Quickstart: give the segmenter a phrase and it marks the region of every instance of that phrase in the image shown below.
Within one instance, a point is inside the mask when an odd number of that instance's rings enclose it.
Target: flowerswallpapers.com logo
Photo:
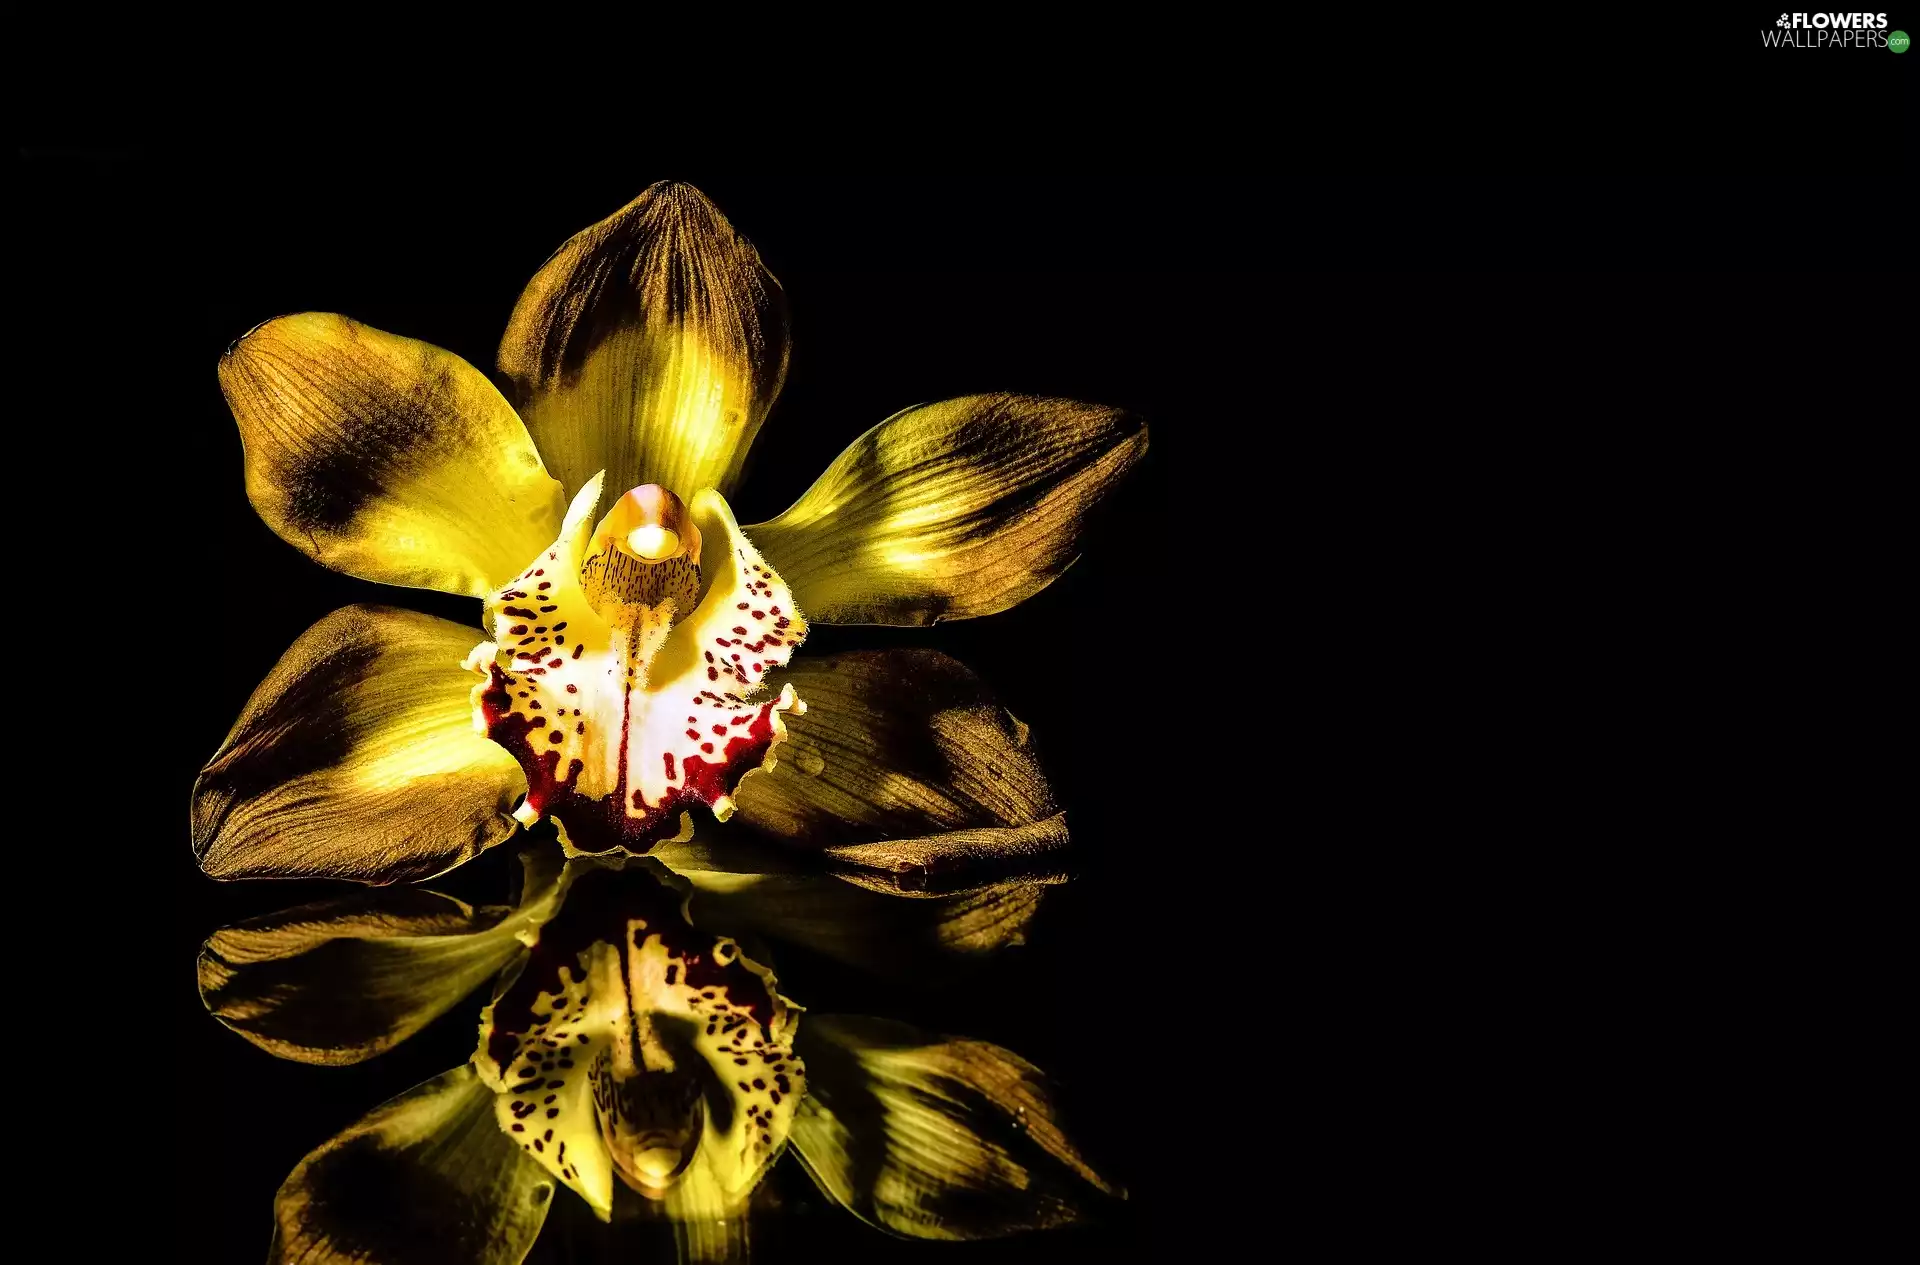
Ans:
[[[1888,31],[1888,19],[1886,13],[1781,13],[1772,29],[1762,29],[1762,44],[1767,47],[1796,48],[1887,48],[1896,53],[1905,53],[1910,43],[1905,31]]]

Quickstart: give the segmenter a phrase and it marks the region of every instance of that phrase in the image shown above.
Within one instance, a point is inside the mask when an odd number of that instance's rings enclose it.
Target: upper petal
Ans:
[[[394,608],[358,605],[333,612],[301,635],[251,697],[229,735],[195,783],[192,804],[193,839],[201,867],[214,878],[324,877],[383,883],[427,878],[469,859],[513,834],[511,811],[526,782],[511,756],[472,730],[471,677],[461,666],[476,634],[449,621]]]
[[[547,473],[520,419],[483,374],[452,353],[327,313],[306,313],[267,321],[232,346],[219,365],[219,381],[241,432],[248,496],[274,532],[324,565],[364,579],[481,597],[552,539],[564,509],[561,488]]]
[[[503,1137],[494,1122],[493,1095],[467,1063],[384,1104],[305,1157],[281,1186],[275,1201],[270,1265],[344,1265],[376,1261],[384,1265],[520,1265],[537,1237],[551,1205],[554,1185],[550,1177]]]
[[[1121,1195],[1089,1166],[1060,1129],[1051,1090],[1037,1068],[1010,1052],[985,1042],[933,1036],[899,1023],[853,1016],[810,1016],[797,1042],[811,1075],[810,1091],[793,1125],[793,1147],[822,1191],[870,1223],[903,1236],[936,1239],[979,1239],[1070,1223],[1083,1218],[1098,1195]]]
[[[808,616],[821,623],[921,624],[990,614],[1009,608],[1045,587],[1073,561],[1084,515],[1147,449],[1145,423],[1119,410],[1056,399],[992,393],[906,409],[856,439],[801,498],[779,517],[747,530],[790,584]]]
[[[530,282],[516,306],[499,349],[498,367],[512,381],[516,401],[550,467],[573,492],[603,468],[616,490],[655,482],[688,499],[705,487],[731,491],[750,444],[784,379],[789,350],[785,295],[754,249],[697,189],[682,183],[655,184],[617,213],[571,237]]]

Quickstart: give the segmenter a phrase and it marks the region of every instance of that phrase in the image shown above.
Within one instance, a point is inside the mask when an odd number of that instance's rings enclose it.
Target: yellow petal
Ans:
[[[1118,410],[1062,400],[999,394],[966,397],[904,410],[855,440],[799,500],[779,517],[746,530],[789,583],[808,617],[820,623],[924,624],[1003,611],[1044,588],[1072,562],[1085,513],[1147,449],[1145,423]],[[1164,532],[1178,528],[1154,522],[1146,530]]]
[[[193,838],[200,865],[212,877],[326,877],[380,883],[422,879],[451,868],[509,837],[517,827],[509,815],[526,782],[511,756],[472,730],[471,675],[460,666],[476,634],[449,621],[393,608],[352,605],[319,620],[290,648],[248,702],[225,742],[195,782],[192,805]]]
[[[550,1208],[555,1185],[545,1172],[504,1139],[494,1123],[491,1094],[470,1065],[463,1065],[388,1101],[305,1157],[283,1184],[276,1196],[270,1265],[426,1265],[453,1260],[478,1265],[519,1265],[531,1248]]]
[[[1024,725],[998,704],[984,682],[959,662],[931,650],[897,650],[799,658],[769,681],[792,688],[809,703],[805,715],[786,717],[786,740],[776,766],[742,783],[736,795],[736,819],[784,842],[816,848],[995,827],[1026,827],[1049,819],[1058,811]]]
[[[793,1126],[793,1148],[821,1190],[865,1221],[903,1236],[952,1240],[987,1238],[1081,1221],[1102,1195],[1125,1197],[1090,1168],[1060,1128],[1052,1093],[1038,1069],[1015,1054],[989,1043],[928,1035],[903,1024],[853,1016],[809,1015],[797,1042],[810,1071],[810,1091]]]
[[[787,366],[788,340],[784,294],[756,251],[697,189],[662,181],[616,213],[569,239],[522,293],[499,349],[498,367],[512,381],[515,399],[550,467],[572,493],[603,469],[612,490],[658,483],[688,500],[705,487],[730,492],[755,434],[778,393]]]
[[[242,434],[247,494],[266,523],[286,541],[335,571],[386,583],[480,596],[517,571],[552,538],[565,507],[560,487],[547,473],[520,419],[483,374],[453,354],[331,314],[309,313],[271,320],[242,338],[220,362],[218,379]]]

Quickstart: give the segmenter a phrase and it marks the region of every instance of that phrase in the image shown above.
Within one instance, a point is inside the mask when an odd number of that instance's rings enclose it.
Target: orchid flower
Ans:
[[[812,814],[862,793],[882,839],[895,756],[881,737],[911,684],[903,680],[827,682],[828,694],[866,693],[852,716],[823,717],[785,785],[768,785],[811,702],[799,649],[811,624],[919,624],[998,613],[1042,589],[1071,562],[1084,514],[1146,449],[1145,425],[1119,410],[1023,395],[979,395],[908,408],[862,434],[785,513],[743,528],[726,502],[787,371],[785,296],[752,247],[696,189],[662,183],[564,244],[519,297],[497,355],[512,401],[459,356],[334,315],[310,313],[270,320],[241,338],[221,360],[218,379],[241,433],[247,495],[273,531],[320,563],[361,579],[482,598],[484,638],[450,621],[380,605],[354,605],[321,620],[294,644],[252,697],[195,786],[191,823],[198,862],[212,877],[334,877],[382,885],[440,874],[542,820],[553,820],[569,855],[635,855],[693,838],[696,815],[742,816],[761,833],[792,839]],[[1063,838],[1056,814],[975,812],[951,785],[931,785],[929,815],[971,859]],[[922,869],[948,863],[929,845]]]
[[[748,1250],[751,1196],[787,1147],[824,1195],[879,1228],[908,1238],[971,1239],[1071,1223],[1120,1191],[1097,1174],[1060,1130],[1053,1092],[1037,1069],[997,1045],[932,1035],[882,1019],[803,1013],[741,941],[706,926],[703,890],[652,858],[557,858],[549,845],[527,851],[520,902],[512,908],[476,909],[413,887],[380,889],[224,929],[206,942],[199,967],[206,1004],[231,1027],[272,1053],[309,1062],[353,1063],[384,1050],[497,974],[471,1062],[395,1098],[307,1156],[284,1182],[275,1204],[274,1262],[464,1260],[480,1265],[521,1261],[563,1187],[604,1220],[651,1216],[671,1223],[683,1260],[737,1259]],[[830,875],[812,883],[859,892]]]

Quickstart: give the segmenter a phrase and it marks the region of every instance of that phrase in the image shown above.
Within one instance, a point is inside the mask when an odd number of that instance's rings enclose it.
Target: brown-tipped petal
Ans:
[[[482,597],[553,539],[565,507],[560,486],[547,473],[518,415],[481,372],[451,353],[328,313],[307,313],[270,320],[240,339],[219,363],[219,381],[241,432],[248,495],[263,519],[282,538],[328,567],[368,580]]]
[[[1027,727],[1000,706],[981,679],[952,658],[930,650],[896,650],[799,659],[769,681],[776,686],[790,684],[809,705],[805,715],[786,717],[787,736],[774,767],[742,782],[736,796],[737,820],[786,843],[813,848],[940,835],[951,831],[1030,826],[1053,817],[1057,811],[1046,779],[1029,744]]]
[[[1125,1197],[1090,1168],[1060,1128],[1051,1091],[1038,1069],[1010,1052],[984,1042],[929,1035],[902,1024],[870,1018],[809,1014],[797,1043],[810,1071],[810,1091],[794,1123],[793,1147],[822,1191],[873,1225],[903,1236],[932,1239],[981,1239],[1071,1223],[1084,1218],[1102,1197]]]
[[[660,484],[688,500],[705,487],[730,492],[751,443],[784,379],[789,351],[785,296],[754,248],[698,190],[687,184],[664,182],[653,185],[627,206],[565,242],[522,293],[499,349],[498,363],[549,467],[573,494],[602,469],[612,490]]]
[[[461,665],[480,635],[448,621],[388,607],[351,606],[324,617],[298,639],[248,701],[232,731],[195,783],[192,804],[193,839],[201,867],[214,878],[327,877],[377,883],[418,880],[445,871],[509,837],[516,827],[510,814],[526,783],[511,755],[473,731],[470,675]]]
[[[496,908],[476,911],[451,898],[418,889],[391,887],[250,920],[215,932],[201,948],[198,965],[200,992],[207,1009],[234,1031],[276,1056],[302,1062],[336,1065],[356,1063],[390,1049],[454,1005],[510,960],[519,946],[512,936],[487,935],[507,911]]]
[[[281,1187],[274,1204],[275,1229],[269,1265],[444,1265],[519,1265],[533,1245],[551,1205],[555,1182],[507,1140],[495,1124],[492,1094],[468,1064],[422,1084],[378,1108],[304,1158]]]
[[[512,959],[521,947],[520,936],[541,923],[555,906],[557,869],[531,857],[521,906],[475,909],[444,895],[408,887],[378,889],[253,919],[216,931],[203,945],[198,960],[199,991],[208,1010],[235,1032],[280,1058],[326,1065],[355,1064],[393,1047],[454,1006]]]
[[[905,409],[856,439],[795,504],[770,522],[748,527],[748,534],[792,586],[802,609],[816,623],[922,624],[991,614],[1009,608],[1045,587],[1073,561],[1084,515],[1148,447],[1145,423],[1118,410],[1057,399],[992,393]]]
[[[1034,881],[1063,881],[1069,876],[1064,856],[1070,840],[1062,813],[1042,821],[1019,827],[994,827],[951,831],[936,835],[830,847],[822,854],[834,863],[836,875],[867,889],[905,896],[935,897],[988,887],[996,877]]]

